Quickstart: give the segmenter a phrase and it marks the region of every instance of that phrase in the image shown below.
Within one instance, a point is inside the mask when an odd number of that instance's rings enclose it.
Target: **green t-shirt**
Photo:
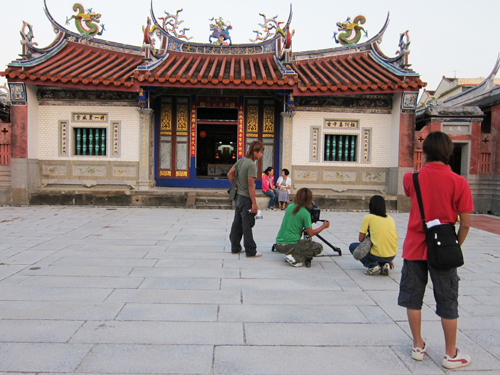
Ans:
[[[303,229],[312,228],[311,216],[308,210],[303,207],[294,215],[292,213],[297,204],[290,204],[287,209],[284,216],[281,227],[279,231],[276,239],[276,243],[287,244],[296,244],[299,240],[302,234]]]
[[[237,161],[234,166],[237,171],[236,181],[237,187],[237,194],[248,197],[250,197],[249,192],[248,181],[248,177],[257,178],[257,167],[255,162],[250,159],[245,157]]]

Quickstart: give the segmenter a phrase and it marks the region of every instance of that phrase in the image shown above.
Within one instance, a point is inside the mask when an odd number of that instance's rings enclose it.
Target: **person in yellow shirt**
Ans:
[[[369,232],[372,245],[370,252],[359,261],[367,268],[365,274],[370,275],[379,274],[389,276],[389,270],[394,268],[393,260],[397,252],[398,238],[394,219],[386,213],[386,207],[384,197],[376,195],[370,199],[369,206],[370,213],[365,216],[362,221],[359,236],[359,242],[351,243],[349,247],[350,252],[352,253]]]

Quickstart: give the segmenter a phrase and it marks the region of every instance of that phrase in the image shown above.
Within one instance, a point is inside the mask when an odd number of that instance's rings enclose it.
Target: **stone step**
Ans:
[[[206,203],[202,203],[200,204],[196,204],[195,208],[198,209],[217,209],[232,210],[232,205],[230,204],[225,204],[227,205],[221,204]]]

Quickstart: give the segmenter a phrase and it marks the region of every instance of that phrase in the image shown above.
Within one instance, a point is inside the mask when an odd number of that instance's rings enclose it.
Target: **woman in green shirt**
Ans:
[[[319,234],[322,230],[329,228],[329,222],[325,221],[322,226],[316,229],[312,229],[312,225],[310,212],[305,208],[311,206],[313,199],[313,195],[311,190],[307,188],[301,188],[296,192],[294,203],[288,206],[276,239],[276,251],[286,254],[285,261],[295,267],[300,267],[305,263],[306,267],[310,267],[312,258],[321,253],[323,249],[323,245],[309,240],[300,239],[305,228],[309,237]]]

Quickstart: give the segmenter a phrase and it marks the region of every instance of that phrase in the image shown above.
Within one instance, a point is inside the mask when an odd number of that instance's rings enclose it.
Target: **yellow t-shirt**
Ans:
[[[375,256],[384,257],[391,257],[396,255],[398,243],[398,236],[396,231],[396,227],[394,219],[388,215],[386,218],[368,213],[363,219],[361,224],[360,233],[364,233],[366,234],[369,229],[372,246],[370,253]]]

